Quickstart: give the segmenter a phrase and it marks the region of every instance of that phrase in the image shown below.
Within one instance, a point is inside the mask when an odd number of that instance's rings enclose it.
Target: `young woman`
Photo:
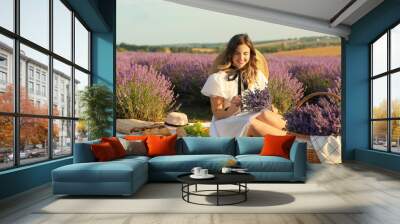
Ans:
[[[232,137],[243,136],[264,136],[265,134],[278,135],[286,135],[284,128],[286,124],[282,117],[273,106],[273,111],[266,109],[259,112],[241,112],[241,96],[244,91],[267,88],[268,81],[267,78],[269,74],[264,74],[262,70],[268,72],[265,60],[261,54],[257,54],[252,42],[247,34],[239,34],[232,37],[228,43],[224,52],[215,60],[216,67],[218,71],[210,75],[207,80],[201,91],[202,94],[210,97],[211,104],[211,108],[213,115],[210,128],[210,136],[228,136]]]

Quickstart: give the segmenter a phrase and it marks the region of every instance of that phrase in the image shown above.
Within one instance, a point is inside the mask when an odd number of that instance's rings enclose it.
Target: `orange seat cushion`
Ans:
[[[290,155],[290,149],[296,137],[297,136],[288,135],[284,136],[280,136],[268,135],[268,134],[264,136],[264,144],[262,149],[260,153],[260,155],[265,156],[278,156],[283,157],[289,159]]]
[[[114,150],[112,146],[109,142],[104,142],[97,144],[93,144],[91,145],[91,149],[97,161],[103,162],[104,161],[108,161],[116,159],[117,157]]]
[[[175,155],[176,153],[176,143],[177,135],[175,134],[176,135],[166,136],[160,136],[150,135],[148,136],[146,141],[148,149],[148,156],[155,157],[153,156],[170,155]]]
[[[106,142],[110,143],[110,144],[114,150],[115,154],[117,157],[118,158],[125,157],[126,155],[126,151],[121,143],[117,137],[103,137],[101,140],[101,142]]]

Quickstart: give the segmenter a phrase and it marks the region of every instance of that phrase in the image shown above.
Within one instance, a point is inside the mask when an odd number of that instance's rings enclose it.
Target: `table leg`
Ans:
[[[181,189],[182,199],[184,199],[184,185],[182,182]]]
[[[217,184],[217,206],[219,206],[219,184]]]
[[[190,184],[188,184],[187,187],[187,192],[188,190],[187,197],[187,201],[190,202],[189,198],[190,192]]]
[[[247,201],[247,191],[248,193],[247,185],[247,181],[245,184],[245,201]]]
[[[197,184],[195,184],[195,192],[197,192],[198,191],[197,186]]]

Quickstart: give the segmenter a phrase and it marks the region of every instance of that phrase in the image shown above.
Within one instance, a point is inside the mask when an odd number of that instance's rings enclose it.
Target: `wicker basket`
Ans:
[[[308,135],[302,135],[299,140],[307,143],[307,161],[310,163],[321,163],[317,155],[315,150],[312,145],[310,140],[310,136]],[[296,104],[296,109],[300,108],[303,104],[309,100],[314,97],[321,96],[328,96],[333,98],[338,101],[342,100],[341,99],[341,97],[333,93],[325,92],[316,92],[306,96]]]

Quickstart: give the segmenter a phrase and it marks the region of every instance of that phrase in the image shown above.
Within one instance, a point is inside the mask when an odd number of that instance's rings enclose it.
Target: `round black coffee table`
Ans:
[[[183,174],[178,176],[176,179],[182,183],[182,189],[181,187],[182,195],[182,199],[187,202],[190,203],[202,205],[217,205],[217,206],[238,204],[247,200],[247,193],[249,190],[246,184],[255,180],[255,178],[253,175],[246,173],[231,173],[225,174],[219,173],[213,174],[215,177],[211,179],[194,179],[190,177],[191,173],[188,174]],[[216,197],[216,204],[207,204],[197,203],[190,200],[190,196]],[[239,200],[229,203],[221,203],[221,197],[229,197],[232,196],[241,196]],[[198,190],[196,185],[216,185],[216,190]],[[238,190],[228,190],[220,189],[220,185],[234,185],[238,186]],[[196,186],[194,191],[190,191],[190,186],[194,186],[192,185]],[[215,192],[215,194],[206,194],[204,193]]]

